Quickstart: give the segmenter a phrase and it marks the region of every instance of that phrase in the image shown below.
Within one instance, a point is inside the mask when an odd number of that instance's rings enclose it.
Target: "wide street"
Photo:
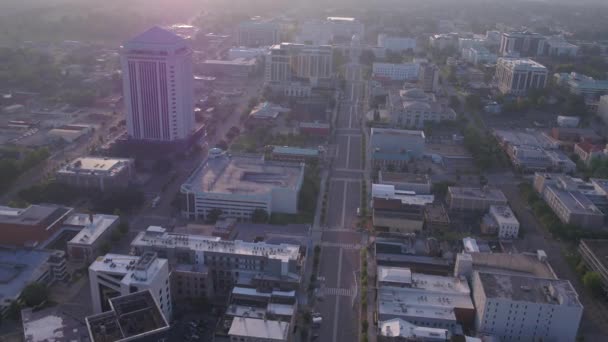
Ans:
[[[320,283],[319,294],[321,298],[317,303],[315,310],[321,313],[323,320],[320,332],[320,342],[357,341],[359,329],[359,303],[358,284],[360,265],[360,248],[365,244],[364,237],[357,229],[357,209],[361,203],[361,183],[364,179],[364,168],[365,162],[362,158],[362,147],[363,137],[360,129],[362,110],[363,85],[361,78],[360,66],[350,64],[348,68],[346,85],[336,123],[334,144],[337,145],[335,158],[329,174],[329,182],[327,220],[321,234],[321,260],[318,278]]]

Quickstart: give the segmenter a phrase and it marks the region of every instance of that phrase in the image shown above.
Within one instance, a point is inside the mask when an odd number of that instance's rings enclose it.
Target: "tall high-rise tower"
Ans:
[[[125,43],[121,50],[121,59],[123,79],[123,89],[126,112],[126,119],[129,137],[136,140],[164,141],[169,142],[188,138],[194,129],[192,51],[184,39],[168,31],[158,27],[154,27]]]

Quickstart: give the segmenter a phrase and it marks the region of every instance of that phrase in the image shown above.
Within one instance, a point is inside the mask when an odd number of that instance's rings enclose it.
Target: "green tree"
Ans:
[[[129,224],[130,223],[126,222],[122,221],[124,222],[120,222],[118,226],[118,229],[121,234],[125,234],[128,233],[129,229],[130,229]]]
[[[210,210],[206,217],[207,221],[214,223],[217,221],[222,214],[223,213],[221,209],[217,208],[214,208]]]
[[[251,216],[251,219],[253,223],[267,223],[269,219],[269,216],[267,211],[259,208],[254,210]]]
[[[22,290],[21,297],[24,302],[26,306],[31,307],[39,305],[44,302],[48,299],[48,293],[49,295],[48,289],[45,285],[38,283],[30,283]]]
[[[583,277],[583,284],[595,295],[601,295],[603,292],[603,288],[601,276],[597,272],[591,271],[592,272],[587,272]]]

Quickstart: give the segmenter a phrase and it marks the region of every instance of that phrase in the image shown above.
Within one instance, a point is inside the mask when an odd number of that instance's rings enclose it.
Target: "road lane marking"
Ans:
[[[347,188],[348,183],[343,181],[344,185],[343,199],[342,206],[342,210],[341,227],[344,227],[345,223],[346,205]]]
[[[321,245],[323,247],[336,247],[346,249],[359,249],[362,247],[361,244],[351,243],[352,244],[344,243],[326,242],[322,242]]]
[[[322,294],[328,296],[345,296],[350,297],[354,296],[355,292],[356,291],[352,288],[322,288],[321,291]]]
[[[334,323],[333,332],[333,336],[332,341],[334,342],[338,342],[337,340],[338,324],[337,325],[339,315],[339,311],[340,305],[339,307],[340,296],[336,296],[336,305],[335,307],[333,323]],[[341,281],[341,277],[342,261],[343,251],[341,248],[339,251],[338,262],[337,279],[337,283],[338,287]]]

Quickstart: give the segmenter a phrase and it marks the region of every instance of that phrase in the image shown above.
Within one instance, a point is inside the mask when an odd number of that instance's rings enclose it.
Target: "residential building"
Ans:
[[[589,167],[591,163],[594,159],[605,159],[608,155],[608,151],[605,144],[600,145],[592,143],[585,141],[574,144],[574,152],[579,158],[582,161]]]
[[[478,188],[460,187],[450,186],[448,189],[448,193],[446,199],[450,210],[488,211],[491,205],[507,205],[507,199],[501,190],[488,187]]]
[[[170,319],[165,314],[151,290],[139,290],[115,297],[108,300],[108,311],[90,316],[86,317],[86,322],[90,337],[90,342],[107,342],[111,341],[118,342],[161,342],[169,340]]]
[[[372,65],[372,77],[379,79],[383,79],[391,81],[417,80],[420,68],[420,64],[416,63],[398,63],[400,64],[390,63],[374,62]]]
[[[498,83],[499,90],[504,94],[510,94],[518,96],[526,94],[529,89],[541,89],[546,87],[548,75],[548,72],[546,67],[530,59],[508,58],[499,58],[497,62],[496,73],[495,77]]]
[[[228,334],[231,342],[265,342],[290,341],[290,336],[289,323],[280,321],[241,317],[236,317],[232,322]]]
[[[299,192],[302,186],[304,174],[304,164],[272,161],[266,161],[262,158],[255,156],[224,156],[207,160],[196,169],[181,187],[181,193],[184,197],[185,205],[182,212],[183,216],[193,219],[209,219],[213,213],[219,211],[221,216],[235,218],[241,220],[249,220],[254,210],[265,210],[269,215],[273,213],[297,213]]]
[[[31,205],[26,208],[16,208],[0,206],[0,239],[3,245],[8,245],[21,247],[26,246],[34,247],[40,245],[60,230],[66,218],[70,216],[73,210],[73,208],[47,204],[49,205]]]
[[[525,31],[523,32],[503,32],[501,38],[499,52],[501,56],[527,57],[540,55],[543,51],[543,45],[546,38],[539,34]]]
[[[377,40],[377,45],[390,51],[399,52],[416,49],[416,38],[402,37],[390,36],[383,33],[378,35]]]
[[[425,174],[403,173],[397,172],[379,171],[378,176],[378,180],[379,184],[394,186],[395,190],[407,191],[411,191],[417,194],[431,194],[431,181],[429,175]]]
[[[601,278],[604,289],[608,289],[608,240],[604,239],[581,239],[579,245],[578,250],[586,267],[590,270],[599,274]]]
[[[281,27],[279,23],[268,20],[265,20],[259,17],[254,17],[249,20],[239,23],[237,30],[237,46],[251,47],[270,46],[281,42]]]
[[[128,135],[131,139],[167,142],[184,140],[191,136],[194,130],[194,120],[192,51],[185,40],[171,32],[158,27],[154,27],[125,43],[121,49],[121,61],[122,67],[124,100],[126,111],[126,119]]]
[[[450,226],[450,221],[449,216],[442,203],[437,204],[427,204],[425,207],[424,213],[425,229],[431,231],[435,232],[440,231],[447,231]]]
[[[496,227],[495,231],[500,239],[513,239],[518,237],[520,224],[513,212],[509,206],[503,206],[491,205],[487,218],[491,220],[490,227]],[[485,222],[485,216],[484,219]]]
[[[583,309],[576,292],[569,281],[531,276],[502,273],[495,273],[474,271],[472,282],[473,297],[476,309],[475,326],[478,332],[495,335],[502,341],[575,341]]]
[[[83,317],[78,317],[60,308],[60,305],[46,308],[34,310],[30,308],[21,309],[21,320],[23,328],[23,332],[24,342],[46,342],[50,341],[57,342],[89,342],[89,333],[85,321]]]
[[[372,152],[372,162],[374,167],[382,169],[390,165],[394,168],[399,168],[406,164],[409,160],[421,158],[424,154],[425,136],[423,131],[378,128],[371,128],[370,149]]]
[[[287,43],[281,43],[270,48],[270,53],[266,56],[265,75],[265,80],[266,84],[279,86],[296,81],[303,81],[314,86],[320,82],[329,80],[332,76],[333,70],[333,56],[331,46],[323,45],[310,45]]]
[[[112,254],[98,257],[88,268],[93,309],[93,313],[100,313],[112,310],[111,298],[122,296],[145,290],[149,290],[166,318],[170,320],[172,316],[172,300],[171,296],[168,261],[157,257],[155,253],[149,252],[139,256]]]
[[[66,267],[65,253],[61,251],[55,250],[29,249],[6,247],[0,247],[0,265],[2,265],[2,276],[0,284],[0,314],[5,314],[11,303],[19,299],[22,291],[26,286],[32,283],[38,283],[46,285],[51,285],[57,281],[67,280],[69,277]]]
[[[458,331],[463,327],[468,328],[472,327],[475,316],[475,310],[472,300],[469,286],[465,278],[460,278],[430,275],[410,272],[409,268],[378,266],[377,271],[377,303],[378,321],[384,321],[399,318],[418,326],[444,329],[454,332]]]
[[[567,87],[571,94],[580,95],[590,98],[598,98],[602,95],[608,94],[608,80],[597,80],[589,76],[588,76],[574,72],[569,73],[557,73],[553,75],[557,83],[562,86]]]
[[[419,84],[421,89],[426,92],[436,92],[439,88],[439,77],[440,71],[438,67],[434,64],[426,63],[421,63],[419,70]]]
[[[420,89],[414,88],[405,90],[390,90],[387,99],[387,110],[389,110],[391,123],[395,126],[413,128],[423,128],[426,122],[433,122],[452,121],[456,119],[456,112],[448,106],[447,101],[438,101],[433,94],[429,94]]]
[[[144,254],[153,252],[168,259],[174,271],[195,273],[204,286],[206,296],[227,296],[234,286],[242,286],[266,290],[278,290],[291,291],[298,288],[301,280],[300,276],[303,260],[300,246],[286,243],[278,243],[252,242],[223,240],[219,237],[189,234],[168,233],[162,229],[155,229],[151,227],[146,231],[140,232],[133,241],[131,245],[136,254]],[[178,284],[174,291],[178,297],[182,295],[188,297],[188,293],[192,293],[196,283],[189,283],[184,279],[183,284]],[[207,276],[211,280],[204,280]]]
[[[599,100],[597,112],[599,117],[604,121],[604,123],[608,124],[608,95],[602,95]]]
[[[418,341],[422,342],[449,341],[451,340],[451,334],[449,330],[445,329],[425,327],[415,325],[405,320],[398,318],[383,321],[378,323],[378,341],[382,342],[401,341]]]
[[[205,60],[200,66],[204,73],[207,75],[218,77],[235,78],[243,79],[252,75],[255,71],[258,61],[254,58],[238,58],[230,60]]]
[[[100,253],[104,243],[109,243],[111,236],[118,228],[120,220],[119,216],[114,215],[96,214],[74,214],[64,221],[64,226],[81,230],[67,243],[67,251],[70,261],[88,264],[94,260]]]
[[[481,64],[495,64],[498,58],[496,54],[492,53],[486,48],[482,46],[473,46],[473,47],[462,49],[462,54],[464,59],[468,62],[476,65]]]
[[[130,184],[135,175],[135,167],[133,159],[110,158],[104,157],[92,157],[90,156],[77,158],[72,161],[61,168],[56,172],[56,177],[57,181],[74,187],[104,191],[109,190],[124,189]]]

